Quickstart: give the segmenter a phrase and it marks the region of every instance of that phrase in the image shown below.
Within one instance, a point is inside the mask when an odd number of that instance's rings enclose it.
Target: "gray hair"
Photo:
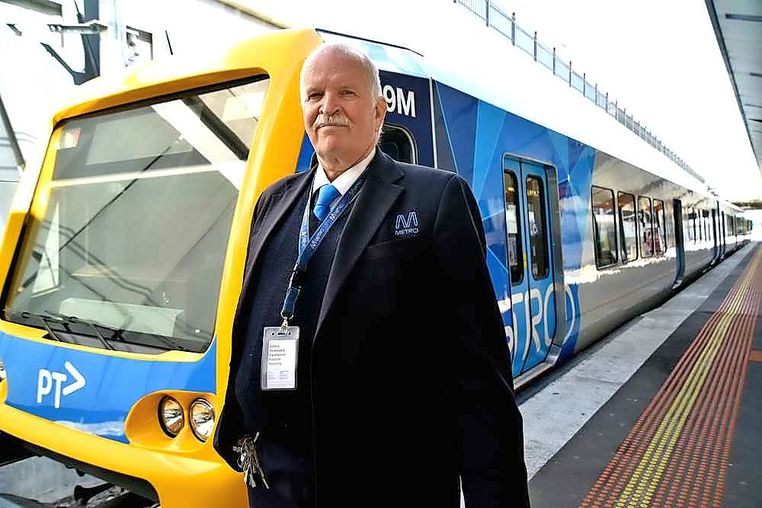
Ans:
[[[362,65],[366,72],[370,90],[374,98],[378,98],[382,97],[382,91],[378,69],[374,62],[364,53],[351,45],[344,43],[327,43],[319,46],[311,52],[304,62],[300,75],[300,97],[304,100],[304,72],[308,67],[317,57],[325,52],[332,51],[336,51],[344,55],[353,59]]]

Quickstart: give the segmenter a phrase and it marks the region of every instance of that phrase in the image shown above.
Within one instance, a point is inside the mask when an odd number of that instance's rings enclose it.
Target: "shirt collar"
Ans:
[[[323,185],[332,183],[342,196],[346,193],[365,170],[377,152],[375,146],[368,155],[356,164],[345,171],[341,174],[332,182],[329,181],[321,164],[319,164],[313,181],[312,194]]]

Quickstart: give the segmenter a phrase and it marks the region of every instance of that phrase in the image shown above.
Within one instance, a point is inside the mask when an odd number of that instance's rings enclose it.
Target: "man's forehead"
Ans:
[[[328,48],[315,54],[310,57],[305,64],[309,72],[327,72],[344,70],[362,72],[364,66],[362,62],[354,55],[349,54],[336,48]]]

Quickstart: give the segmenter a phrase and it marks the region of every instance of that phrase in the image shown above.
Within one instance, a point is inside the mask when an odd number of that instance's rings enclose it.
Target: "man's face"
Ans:
[[[312,60],[304,71],[302,85],[303,115],[306,132],[321,162],[340,170],[347,169],[370,151],[375,142],[386,111],[386,105],[383,98],[374,97],[367,72],[361,63],[349,56],[337,51],[328,50]]]

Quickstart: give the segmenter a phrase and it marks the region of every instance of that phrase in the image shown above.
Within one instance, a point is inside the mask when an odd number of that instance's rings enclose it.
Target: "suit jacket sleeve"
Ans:
[[[234,445],[245,433],[245,426],[242,412],[235,395],[235,380],[244,337],[239,337],[241,327],[239,323],[234,323],[233,330],[230,365],[225,400],[216,432],[214,438],[213,445],[218,454],[236,471],[241,471],[237,463],[238,458],[233,449]],[[269,200],[269,195],[266,190],[260,197],[255,207],[250,234],[250,241],[258,227],[262,223]],[[245,294],[242,293],[239,299],[239,307],[245,302]],[[247,251],[247,258],[245,266],[249,269],[249,254]]]
[[[467,508],[491,508],[529,505],[523,450],[522,420],[516,404],[512,388],[510,361],[502,320],[485,260],[485,239],[477,204],[467,184],[455,174],[446,186],[438,209],[433,238],[435,245],[440,295],[446,295],[446,310],[440,314],[446,318],[442,329],[452,346],[453,360],[452,398],[460,442],[460,474]]]

